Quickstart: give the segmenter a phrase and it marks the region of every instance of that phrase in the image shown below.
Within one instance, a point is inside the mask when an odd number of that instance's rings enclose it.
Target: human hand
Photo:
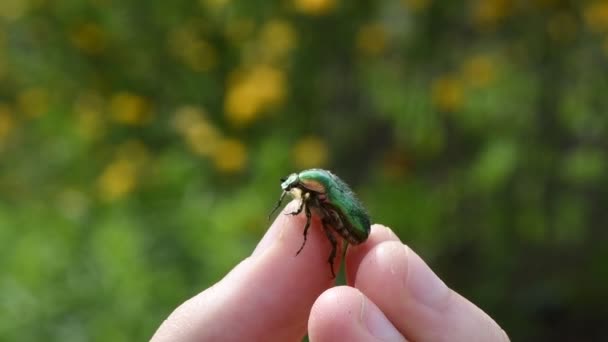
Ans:
[[[401,242],[391,230],[379,225],[373,225],[367,242],[348,250],[346,257],[346,274],[348,286],[332,287],[333,282],[327,261],[330,247],[318,219],[314,218],[308,236],[307,244],[298,256],[294,256],[302,242],[305,219],[304,215],[293,216],[280,214],[260,242],[251,256],[242,261],[219,282],[182,304],[165,320],[151,341],[300,341],[307,331],[312,341],[510,341],[504,331],[485,313],[463,297],[450,289],[435,275],[419,256]],[[282,213],[292,212],[297,202],[291,202]],[[335,263],[339,266],[340,260],[337,256]]]

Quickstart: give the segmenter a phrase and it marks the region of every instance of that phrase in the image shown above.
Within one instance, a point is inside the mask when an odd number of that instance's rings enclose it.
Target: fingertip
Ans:
[[[361,311],[362,299],[361,295],[357,290],[344,286],[329,289],[319,296],[313,305],[308,324],[308,331],[310,340],[315,341],[330,341],[345,340],[345,333],[350,335],[350,331],[359,319]]]
[[[356,279],[357,271],[363,258],[377,245],[386,241],[400,241],[396,234],[389,228],[383,225],[375,224],[371,226],[370,234],[368,238],[363,244],[355,246],[350,246],[346,254],[346,272],[347,284],[352,285],[355,283]]]
[[[298,201],[294,200],[286,205],[277,215],[272,223],[254,250],[251,256],[257,256],[261,254],[277,242],[281,238],[281,234],[287,229],[291,229],[296,221],[292,219],[290,220],[291,215],[285,215],[288,213],[292,212],[297,209],[298,205]]]
[[[287,262],[297,260],[298,257],[303,256],[303,260],[317,264],[320,262],[324,264],[331,277],[331,272],[327,258],[331,250],[332,246],[322,227],[321,221],[317,215],[312,215],[309,227],[306,236],[304,233],[307,218],[303,212],[296,215],[290,214],[297,210],[300,204],[298,200],[293,200],[285,206],[277,216],[275,220],[255,249],[251,256],[256,257],[272,249],[274,253],[282,254]],[[336,233],[337,247],[337,251],[334,265],[337,272],[339,268],[342,253],[339,253],[342,247],[342,240]],[[298,252],[302,246],[300,253]]]
[[[346,286],[340,286],[325,291],[315,302],[311,311],[308,329],[310,339],[316,342],[321,341],[405,341],[404,338],[374,303],[367,298],[357,289]]]
[[[372,232],[374,232],[381,240],[386,241],[400,241],[399,237],[394,233],[390,227],[380,224],[375,224],[373,225],[372,226]]]
[[[277,219],[276,225],[279,232],[275,236],[275,240],[268,249],[272,249],[272,254],[273,258],[287,264],[292,264],[291,268],[295,269],[305,267],[307,272],[305,274],[309,277],[319,277],[324,280],[333,282],[332,269],[327,259],[330,254],[333,246],[325,233],[320,218],[316,215],[312,215],[309,227],[305,235],[305,229],[307,218],[303,212],[297,215],[290,215],[299,207],[299,202],[294,200],[287,205],[280,215],[281,217]],[[333,263],[333,269],[337,272],[340,267],[342,253],[340,253],[343,246],[341,238],[334,233],[337,242],[336,249],[336,253]]]

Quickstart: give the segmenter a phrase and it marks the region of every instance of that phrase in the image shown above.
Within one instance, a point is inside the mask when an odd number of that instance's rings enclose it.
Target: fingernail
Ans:
[[[405,341],[401,334],[386,317],[375,304],[372,303],[362,294],[361,314],[364,325],[368,332],[373,336],[382,341]]]
[[[407,250],[408,269],[407,280],[407,286],[410,293],[417,302],[432,308],[439,309],[446,303],[446,299],[449,294],[449,289],[445,284],[428,266],[419,256],[406,246]]]

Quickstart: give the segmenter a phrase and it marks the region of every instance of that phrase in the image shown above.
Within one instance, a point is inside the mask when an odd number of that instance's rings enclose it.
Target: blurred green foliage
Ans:
[[[255,1],[219,0],[133,1],[101,0],[1,0],[0,11],[0,340],[117,341],[146,340],[177,304],[210,285],[251,252],[268,225],[266,218],[279,193],[278,179],[291,172],[315,166],[329,168],[353,185],[376,221],[394,228],[403,240],[419,252],[448,284],[492,315],[516,341],[565,340],[597,340],[606,335],[602,326],[608,313],[607,197],[608,193],[608,2],[562,0],[370,1],[310,0]]]

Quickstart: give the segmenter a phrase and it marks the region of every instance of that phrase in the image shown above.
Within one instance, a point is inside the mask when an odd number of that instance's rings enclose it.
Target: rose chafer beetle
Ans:
[[[349,243],[355,245],[362,243],[367,239],[370,231],[370,219],[365,209],[347,184],[329,171],[321,169],[310,169],[297,173],[293,173],[286,178],[281,179],[281,187],[283,191],[276,205],[271,214],[279,208],[287,192],[294,198],[301,201],[296,211],[287,214],[292,215],[299,215],[303,210],[307,218],[303,233],[304,237],[303,243],[297,252],[296,256],[300,253],[306,244],[308,231],[311,222],[312,212],[320,218],[325,233],[332,246],[328,261],[332,275],[335,279],[334,264],[337,248],[337,241],[332,231],[336,232]]]

